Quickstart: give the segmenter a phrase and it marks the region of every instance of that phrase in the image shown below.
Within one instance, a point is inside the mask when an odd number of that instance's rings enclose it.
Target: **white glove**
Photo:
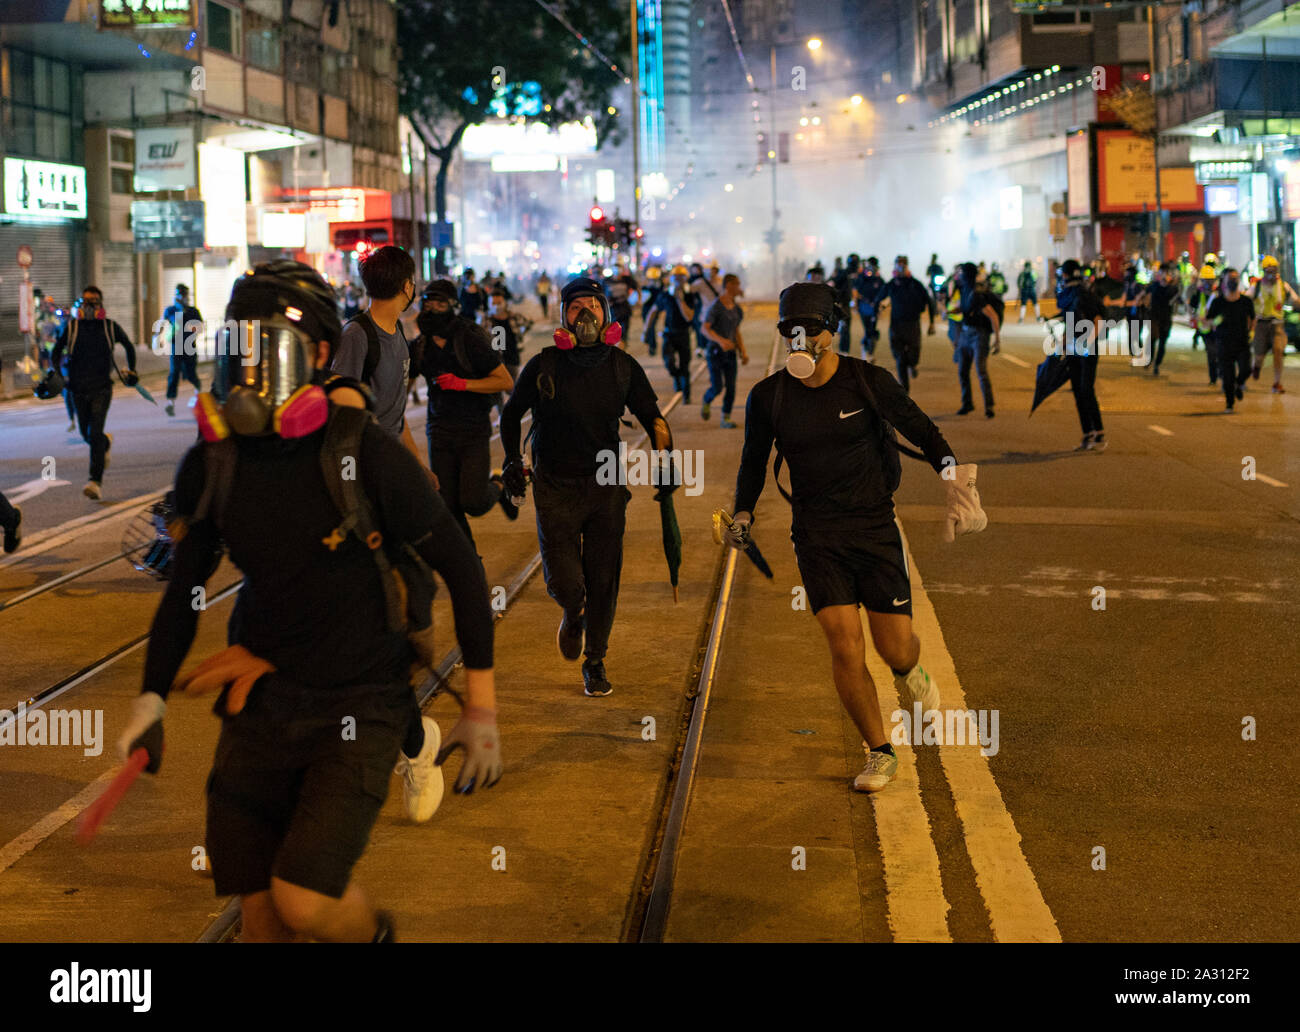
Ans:
[[[752,523],[752,517],[746,513],[734,517],[730,526],[721,517],[721,512],[715,515],[715,541],[726,544],[733,548],[742,549],[748,541],[749,533]]]
[[[955,539],[955,533],[965,534],[983,531],[987,525],[987,517],[982,508],[976,484],[977,465],[965,464],[953,468],[953,479],[947,481],[947,513],[944,530],[944,540],[952,543]]]
[[[124,762],[137,747],[145,747],[149,756],[149,762],[145,769],[150,773],[156,773],[161,763],[163,746],[163,735],[162,722],[166,707],[164,699],[155,692],[146,692],[136,696],[131,705],[129,719],[117,742],[118,755]]]

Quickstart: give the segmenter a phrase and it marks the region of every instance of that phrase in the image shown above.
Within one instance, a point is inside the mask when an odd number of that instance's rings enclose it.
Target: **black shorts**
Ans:
[[[388,793],[390,778],[411,716],[410,689],[406,683],[328,688],[303,687],[276,673],[258,680],[242,713],[224,720],[208,785],[206,842],[217,896],[249,894],[269,889],[271,876],[337,899],[343,895]],[[224,692],[217,709],[224,714]]]
[[[912,615],[910,573],[897,523],[892,522],[861,532],[842,525],[822,531],[804,530],[793,536],[797,563],[813,614],[830,605],[861,605],[873,612]]]

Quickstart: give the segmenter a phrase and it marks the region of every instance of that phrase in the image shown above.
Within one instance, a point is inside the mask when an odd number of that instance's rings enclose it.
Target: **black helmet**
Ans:
[[[226,324],[218,341],[214,392],[227,398],[224,413],[234,433],[255,435],[270,433],[270,414],[295,391],[315,380],[318,342],[328,341],[331,357],[343,332],[334,295],[325,280],[310,266],[295,261],[282,259],[258,265],[235,282],[225,314]]]
[[[585,297],[595,297],[601,301],[605,320],[604,325],[608,326],[613,321],[612,313],[607,296],[602,285],[593,278],[580,276],[569,281],[561,290],[561,321],[566,323],[566,314],[568,305],[572,300]]]
[[[64,378],[57,369],[50,368],[46,373],[43,379],[36,383],[33,389],[34,397],[43,400],[48,400],[59,396],[66,386]]]
[[[779,296],[778,322],[777,327],[782,336],[790,338],[795,324],[814,320],[828,329],[834,330],[840,321],[840,310],[833,285],[822,283],[796,282],[785,288]]]
[[[422,303],[435,299],[444,300],[454,305],[458,302],[458,294],[455,284],[446,279],[435,279],[426,284],[421,294]]]
[[[1073,279],[1082,277],[1082,267],[1078,261],[1074,259],[1067,259],[1059,268],[1060,275],[1066,279]]]

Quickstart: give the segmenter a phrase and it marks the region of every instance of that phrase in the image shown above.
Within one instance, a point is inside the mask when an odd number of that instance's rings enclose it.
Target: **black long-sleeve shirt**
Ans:
[[[75,319],[69,321],[59,335],[52,354],[52,367],[58,369],[65,354],[67,355],[67,382],[74,393],[90,392],[112,385],[113,360],[112,355],[113,344],[120,344],[125,351],[129,369],[134,371],[136,363],[135,350],[127,334],[115,321],[106,319]]]
[[[596,345],[605,348],[603,360],[590,368],[579,364],[564,351],[556,349],[554,399],[542,401],[538,383],[544,351],[530,359],[520,372],[513,394],[503,410],[500,422],[501,441],[507,458],[520,455],[520,425],[525,411],[534,412],[533,468],[544,475],[567,477],[595,476],[601,450],[617,451],[620,441],[619,420],[626,406],[655,442],[654,425],[662,416],[655,393],[641,365],[621,349]],[[617,364],[627,365],[628,388],[626,400],[620,396]]]
[[[841,355],[836,373],[821,387],[811,388],[782,369],[753,386],[746,404],[745,439],[737,481],[733,512],[753,512],[764,486],[770,452],[776,442],[790,471],[794,532],[834,525],[840,532],[857,524],[876,524],[893,518],[893,501],[887,478],[886,448],[894,447],[883,438],[881,416],[921,450],[937,472],[942,472],[946,458],[954,462],[952,450],[937,427],[886,369]],[[866,400],[850,363],[862,364],[879,413]],[[772,409],[779,377],[784,380],[779,432],[772,422]]]
[[[381,573],[364,544],[350,536],[332,552],[324,542],[342,518],[331,500],[319,462],[324,429],[301,439],[237,438],[238,456],[220,533],[210,517],[192,526],[176,547],[172,578],[155,615],[145,666],[144,689],[165,697],[192,644],[200,612],[192,606],[194,588],[205,583],[216,565],[221,536],[246,579],[229,624],[228,643],[241,645],[299,683],[322,687],[403,681],[412,655],[404,634],[389,630]],[[484,573],[474,551],[419,464],[401,443],[372,422],[365,429],[357,464],[360,481],[387,543],[409,542],[448,585],[457,636],[468,668],[490,668],[493,660],[493,620]],[[177,509],[182,514],[195,512],[205,484],[204,451],[200,444],[187,452],[178,470],[175,492]]]

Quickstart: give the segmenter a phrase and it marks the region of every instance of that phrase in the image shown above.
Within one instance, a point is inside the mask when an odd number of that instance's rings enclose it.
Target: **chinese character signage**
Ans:
[[[85,219],[87,215],[86,186],[86,173],[84,167],[5,157],[3,168],[4,212],[15,214]]]

